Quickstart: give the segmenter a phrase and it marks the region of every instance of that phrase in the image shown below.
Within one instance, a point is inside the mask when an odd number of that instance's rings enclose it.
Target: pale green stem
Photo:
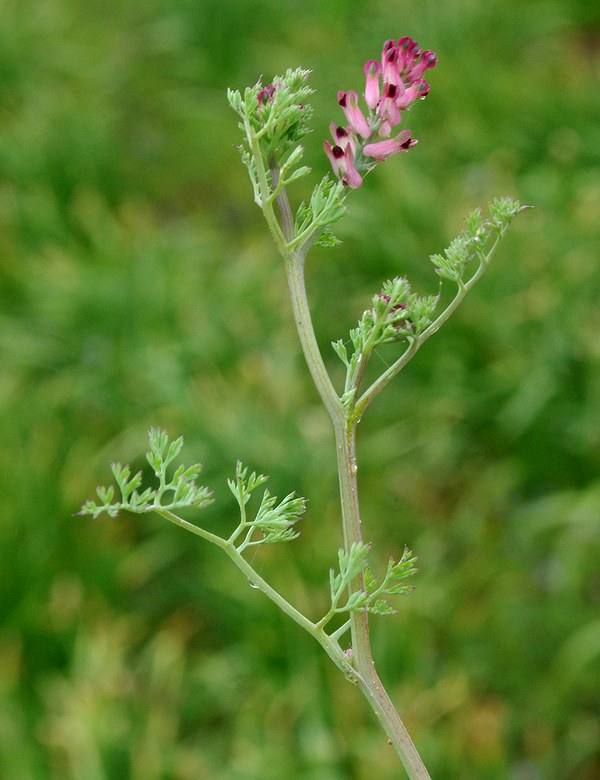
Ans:
[[[287,254],[287,241],[283,233],[274,211],[271,197],[272,193],[267,177],[266,170],[257,136],[246,117],[244,121],[245,130],[249,146],[256,165],[256,169],[261,202],[260,203],[264,216],[278,251],[285,257]]]
[[[380,321],[376,320],[375,324],[370,334],[365,342],[362,350],[359,354],[359,358],[353,372],[347,378],[347,382],[346,391],[355,387],[357,395],[361,384],[378,335],[378,324]]]
[[[276,195],[276,201],[280,210],[282,231],[286,241],[288,243],[292,240],[295,230],[294,220],[285,188],[280,180],[280,170],[275,160],[271,159],[269,162],[269,168],[271,173],[273,190]]]
[[[350,629],[351,622],[349,618],[345,623],[340,626],[340,627],[330,634],[330,638],[333,640],[338,641],[344,633]]]
[[[149,511],[152,511],[166,519],[172,523],[222,548],[230,542],[219,536],[205,530],[185,520],[167,509],[156,507],[150,507]]]
[[[278,190],[277,201],[282,220],[283,230],[278,221],[274,211],[271,197],[273,193],[269,185],[265,166],[257,135],[245,118],[245,129],[248,142],[255,162],[263,212],[268,226],[277,248],[285,262],[295,319],[302,346],[313,381],[332,420],[339,419],[342,413],[342,407],[324,364],[314,333],[304,283],[303,267],[304,257],[307,249],[293,251],[287,245],[293,234],[294,224],[291,209],[285,188],[279,185],[280,170],[275,162],[271,162],[271,174],[273,190]]]
[[[338,424],[343,419],[344,411],[339,398],[329,376],[316,340],[312,323],[310,310],[307,299],[304,280],[304,259],[292,253],[286,260],[286,269],[293,311],[299,337],[309,370],[316,388],[326,409],[334,425]]]
[[[238,495],[237,499],[240,510],[240,522],[237,527],[230,535],[227,541],[229,544],[233,545],[247,524],[246,505],[243,499],[243,496],[239,479],[238,480]]]

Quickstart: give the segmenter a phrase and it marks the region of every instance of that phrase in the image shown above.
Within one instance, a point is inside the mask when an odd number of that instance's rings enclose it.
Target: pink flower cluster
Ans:
[[[330,127],[334,143],[325,140],[324,146],[334,172],[343,183],[354,189],[362,185],[361,170],[368,170],[376,163],[398,153],[406,151],[418,142],[411,137],[410,130],[405,129],[393,138],[389,138],[392,130],[401,123],[401,112],[408,109],[417,99],[425,97],[429,91],[429,84],[422,76],[424,72],[436,65],[437,57],[432,51],[422,51],[414,40],[406,36],[397,41],[390,39],[384,43],[381,61],[369,60],[364,65],[366,80],[364,98],[368,109],[367,116],[360,107],[357,93],[353,91],[338,91],[338,101],[344,112],[347,122],[346,128],[332,123]]]

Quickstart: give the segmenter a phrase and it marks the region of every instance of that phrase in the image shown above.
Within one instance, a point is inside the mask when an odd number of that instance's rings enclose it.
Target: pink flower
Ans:
[[[344,92],[339,90],[338,95],[338,101],[344,112],[351,129],[366,139],[371,135],[371,129],[362,111],[358,105],[358,96],[356,92],[352,91]]]
[[[430,87],[427,81],[423,79],[419,79],[408,88],[397,101],[397,107],[401,110],[407,109],[413,102],[419,98],[424,97],[428,94]]]
[[[377,112],[379,116],[387,122],[390,128],[401,123],[401,119],[397,103],[400,90],[396,84],[392,83],[387,83],[384,87],[383,95],[379,104]],[[405,91],[403,85],[401,88],[401,94]]]
[[[380,96],[380,90],[379,79],[382,69],[380,63],[373,60],[368,60],[364,66],[364,71],[366,75],[365,101],[369,109],[374,110],[379,102]]]
[[[338,146],[345,150],[347,146],[351,146],[352,154],[356,155],[356,143],[351,131],[350,128],[346,128],[336,125],[336,123],[330,123],[330,130],[334,140]]]
[[[424,71],[434,67],[437,63],[437,57],[434,52],[428,50],[421,53],[421,56],[419,62],[414,64],[407,73],[407,78],[409,81],[413,81],[421,77]]]
[[[399,68],[401,72],[405,70],[415,62],[421,52],[420,48],[416,41],[407,36],[405,36],[398,41],[399,55]]]
[[[277,85],[270,84],[260,90],[257,96],[257,100],[260,106],[272,102],[273,95],[276,89]]]
[[[332,166],[334,173],[341,181],[352,189],[356,189],[362,185],[362,178],[355,166],[356,146],[356,141],[351,127],[344,128],[331,122],[330,129],[334,142],[333,147],[329,141],[324,141],[324,147]]]
[[[417,143],[417,140],[412,138],[410,130],[405,129],[395,138],[367,144],[363,148],[363,155],[374,158],[377,162],[385,160],[389,157],[401,152],[406,151]]]
[[[399,57],[399,51],[398,46],[395,41],[390,39],[384,45],[382,55],[382,77],[385,84],[398,84],[400,80]]]
[[[362,184],[361,172],[371,169],[375,163],[383,161],[389,157],[408,150],[417,143],[408,130],[403,130],[394,138],[389,138],[393,128],[402,122],[401,112],[408,109],[418,99],[428,94],[430,85],[422,76],[425,71],[436,66],[437,56],[430,49],[422,52],[417,42],[406,36],[398,40],[390,39],[383,44],[381,62],[369,60],[362,66],[366,77],[364,97],[369,112],[366,116],[359,106],[357,93],[352,91],[338,91],[338,101],[344,112],[347,122],[346,128],[333,123],[330,127],[334,143],[326,141],[324,146],[335,173],[348,187],[357,188]]]

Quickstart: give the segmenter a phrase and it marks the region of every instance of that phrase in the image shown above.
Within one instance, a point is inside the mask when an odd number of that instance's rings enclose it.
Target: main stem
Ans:
[[[367,611],[351,612],[352,653],[355,667],[359,675],[359,686],[389,738],[411,780],[431,780],[411,738],[376,671],[372,655]],[[353,543],[362,542],[362,536],[358,497],[357,466],[355,444],[356,423],[348,423],[342,428],[335,425],[337,455],[345,549],[349,551]],[[352,585],[352,591],[364,590],[365,586],[362,574]]]
[[[362,541],[358,494],[355,440],[356,422],[349,421],[325,367],[314,333],[305,289],[302,257],[292,253],[286,259],[286,265],[289,287],[298,333],[308,367],[316,387],[330,416],[335,433],[345,550],[349,552],[352,545]],[[352,661],[357,673],[357,684],[370,705],[402,762],[410,780],[432,780],[429,775],[409,735],[376,671],[372,655],[368,622],[368,612],[351,612]],[[365,589],[364,577],[360,575],[351,586],[351,592]]]
[[[307,364],[316,388],[329,415],[335,432],[345,550],[348,554],[353,544],[362,541],[358,496],[355,442],[356,418],[350,420],[330,379],[316,340],[306,293],[304,278],[304,260],[307,248],[291,248],[289,244],[293,231],[293,221],[285,187],[279,187],[277,202],[281,218],[281,227],[275,216],[272,205],[262,157],[257,140],[248,125],[247,136],[257,164],[258,185],[262,195],[263,211],[276,245],[285,261],[289,290],[298,334]],[[363,693],[389,738],[411,780],[432,780],[429,775],[408,733],[376,672],[372,656],[368,622],[368,613],[364,612],[351,612],[352,663],[357,675],[353,679]],[[278,186],[280,172],[274,159],[269,161],[273,189]],[[365,591],[364,576],[360,576],[351,585],[350,592]]]

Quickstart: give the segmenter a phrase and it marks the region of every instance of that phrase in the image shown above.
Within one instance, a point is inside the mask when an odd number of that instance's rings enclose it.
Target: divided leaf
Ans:
[[[243,539],[237,546],[237,551],[241,552],[248,547],[268,543],[291,541],[300,534],[293,527],[300,520],[306,509],[306,499],[290,493],[280,501],[267,490],[264,491],[260,504],[255,516],[251,519],[247,517],[246,506],[253,491],[264,483],[268,478],[264,475],[253,472],[248,476],[248,469],[238,460],[236,468],[236,475],[234,479],[228,479],[228,485],[240,508],[241,518],[240,523],[229,539],[233,544],[243,534]]]
[[[146,454],[146,458],[158,481],[158,486],[146,488],[139,493],[143,478],[142,470],[131,476],[131,467],[117,463],[111,465],[112,472],[119,489],[121,497],[119,501],[113,502],[115,491],[113,486],[96,488],[100,504],[90,501],[85,502],[78,514],[91,515],[95,518],[104,512],[114,518],[121,509],[137,513],[146,513],[162,509],[170,511],[186,507],[204,508],[213,502],[211,491],[206,487],[196,485],[196,480],[202,468],[199,463],[188,467],[181,465],[177,468],[170,479],[167,478],[167,468],[179,454],[183,446],[183,436],[170,443],[166,431],[151,428],[148,435],[150,449]]]
[[[389,560],[386,573],[381,583],[377,584],[368,564],[370,545],[361,542],[352,544],[349,553],[341,548],[338,553],[339,569],[337,573],[332,569],[330,573],[331,608],[325,621],[326,622],[336,613],[359,611],[366,610],[374,614],[385,615],[396,612],[388,603],[384,596],[406,595],[414,588],[404,581],[417,572],[415,565],[416,559],[406,546],[400,561]],[[354,581],[361,573],[364,577],[364,588],[351,592],[344,603],[343,598]]]

